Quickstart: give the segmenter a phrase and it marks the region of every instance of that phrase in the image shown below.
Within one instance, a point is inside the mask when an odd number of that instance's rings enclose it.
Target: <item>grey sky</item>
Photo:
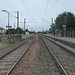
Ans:
[[[53,18],[55,20],[59,13],[60,14],[64,12],[64,11],[69,12],[71,12],[75,14],[75,9],[74,4],[75,6],[75,0],[57,0],[59,1],[55,0],[0,0],[0,27],[2,27],[6,29],[6,25],[8,25],[7,20],[8,20],[7,15],[8,17],[7,13],[1,11],[4,9],[9,11],[9,13],[15,16],[16,16],[16,13],[14,12],[19,11],[20,13],[20,22],[22,22],[24,21],[24,17],[25,18],[27,23],[26,24],[26,28],[28,28],[30,30],[40,31],[49,29],[51,22],[51,18]],[[13,28],[14,24],[15,22],[16,24],[16,18],[11,16],[10,14],[10,24]],[[23,28],[23,24],[21,23],[20,23],[20,27]]]

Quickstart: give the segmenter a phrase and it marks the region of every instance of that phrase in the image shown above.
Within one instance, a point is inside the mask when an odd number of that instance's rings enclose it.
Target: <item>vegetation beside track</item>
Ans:
[[[0,51],[3,50],[3,49],[8,47],[13,44],[20,42],[20,40],[15,40],[15,42],[12,38],[11,43],[7,42],[2,42],[3,38],[2,36],[0,43]],[[22,39],[24,39],[33,35],[34,34],[26,35],[28,36],[21,34],[22,35]],[[5,36],[7,36],[6,34]],[[17,35],[17,34],[16,33],[16,35]]]
[[[9,43],[0,43],[0,50],[1,50],[6,47],[9,46]]]

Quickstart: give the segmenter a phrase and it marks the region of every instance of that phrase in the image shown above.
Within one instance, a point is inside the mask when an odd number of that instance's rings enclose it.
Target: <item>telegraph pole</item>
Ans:
[[[26,19],[24,19],[24,35],[25,33],[25,27]]]
[[[53,32],[53,18],[51,18],[52,22],[52,34]]]
[[[19,11],[17,11],[17,23],[18,35],[19,33]]]
[[[15,34],[15,22],[14,24],[14,36]]]

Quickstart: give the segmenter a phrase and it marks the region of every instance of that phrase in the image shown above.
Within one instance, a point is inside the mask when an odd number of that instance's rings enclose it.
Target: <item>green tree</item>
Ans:
[[[69,12],[65,12],[59,15],[58,16],[56,19],[55,23],[56,27],[56,29],[62,29],[62,25],[63,25],[67,24],[66,25],[67,30],[74,30],[75,28],[75,17],[73,13]]]

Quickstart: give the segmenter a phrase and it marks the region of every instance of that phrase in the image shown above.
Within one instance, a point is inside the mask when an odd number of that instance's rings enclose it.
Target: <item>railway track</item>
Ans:
[[[69,46],[62,43],[58,41],[53,40],[52,38],[48,36],[43,36],[45,37],[49,40],[56,44],[57,45],[63,48],[67,51],[74,55],[75,57],[75,49]],[[71,44],[71,46],[73,45],[75,44]],[[65,43],[66,43],[66,42],[65,41]],[[67,44],[68,44],[68,43],[67,42]]]
[[[41,38],[36,35],[36,39],[34,43],[29,49],[25,56],[23,56],[23,58],[21,60],[16,66],[10,74],[11,75],[62,75],[64,74],[60,73],[60,71],[56,65],[53,59],[52,58],[51,54],[50,54],[48,49],[47,49],[45,45],[41,39]]]
[[[44,42],[47,47],[48,48],[50,52],[53,57],[53,58],[57,64],[57,65],[62,73],[64,74],[62,75],[75,75],[75,56],[73,52],[67,50],[63,47],[61,47],[61,46],[56,44],[54,41],[50,40],[50,38],[43,36],[42,37]]]
[[[0,57],[0,75],[9,75],[12,70],[20,60],[29,48],[32,44],[34,42],[34,38],[32,38],[23,43],[22,44],[11,51],[7,52],[7,53]]]

